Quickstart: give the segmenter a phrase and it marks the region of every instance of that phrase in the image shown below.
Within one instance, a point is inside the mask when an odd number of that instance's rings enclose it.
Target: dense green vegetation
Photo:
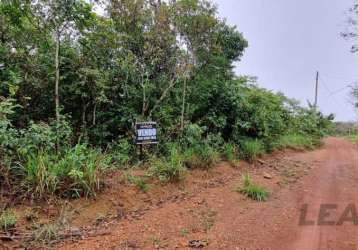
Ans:
[[[107,170],[130,167],[139,161],[133,140],[135,122],[153,120],[158,123],[160,144],[145,151],[149,175],[158,177],[164,182],[181,180],[189,169],[198,168],[207,169],[223,158],[232,161],[242,158],[253,160],[263,153],[288,146],[313,147],[330,128],[333,117],[326,117],[311,107],[307,108],[300,107],[297,102],[257,86],[253,77],[235,76],[233,71],[234,63],[239,61],[248,43],[237,29],[218,17],[216,8],[211,2],[204,0],[151,1],[147,0],[110,0],[94,6],[82,0],[63,1],[59,0],[22,1],[6,0],[0,2],[0,188],[10,194],[24,194],[28,197],[41,198],[51,195],[71,197],[94,195],[103,185],[102,180]],[[99,7],[105,13],[100,15],[94,11],[93,7]]]

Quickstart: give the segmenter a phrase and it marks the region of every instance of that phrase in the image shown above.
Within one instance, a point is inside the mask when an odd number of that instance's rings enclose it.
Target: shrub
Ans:
[[[104,171],[109,168],[109,163],[110,159],[107,155],[100,152],[100,150],[95,150],[90,148],[86,145],[82,144],[78,144],[72,148],[67,151],[59,163],[59,168],[66,170],[66,176],[70,183],[69,190],[72,195],[79,196],[83,195],[88,196],[92,196],[96,194],[96,192],[100,190],[101,178]]]
[[[39,152],[39,151],[54,152],[57,142],[59,146],[58,151],[64,150],[70,147],[72,134],[72,130],[68,121],[62,116],[58,125],[55,121],[49,125],[43,122],[35,123],[31,121],[28,127],[17,132],[21,135],[18,140],[17,151],[21,157],[25,157],[29,154],[35,154]]]
[[[212,147],[206,144],[202,144],[191,148],[187,148],[184,152],[184,162],[187,167],[192,169],[197,168],[208,169],[210,168],[218,162],[220,158],[220,156],[219,152]]]
[[[8,211],[4,211],[0,216],[0,228],[5,231],[10,230],[8,229],[14,228],[17,222],[17,218],[15,214],[11,211],[7,210]]]
[[[260,140],[256,139],[247,139],[243,141],[240,146],[241,151],[240,154],[242,158],[249,161],[250,162],[252,162],[258,157],[264,153],[265,153],[264,145],[263,144]]]
[[[200,143],[201,143],[203,135],[205,129],[196,124],[189,124],[185,129],[185,130],[181,139],[181,145],[184,145],[190,147],[194,146]]]
[[[112,159],[117,166],[122,167],[127,167],[130,163],[132,159],[131,155],[133,155],[133,144],[129,142],[130,141],[124,138],[123,138],[112,144],[110,148],[110,152]]]
[[[184,167],[182,157],[180,153],[178,151],[176,147],[172,147],[170,151],[170,155],[168,157],[156,158],[158,157],[153,157],[150,161],[151,166],[149,171],[151,175],[156,176],[163,182],[173,182],[182,180],[184,177],[186,172],[186,168]]]
[[[237,191],[241,193],[254,200],[260,201],[264,201],[267,200],[268,196],[268,192],[265,188],[258,185],[252,183],[251,177],[247,174],[243,176],[243,186],[238,188]]]
[[[220,134],[210,134],[204,137],[205,127],[201,127],[196,124],[189,124],[186,128],[180,141],[181,147],[185,149],[182,152],[185,165],[189,168],[200,168],[207,169],[213,166],[220,158],[220,153],[216,149],[224,144],[224,140]]]
[[[206,138],[205,143],[209,145],[214,148],[221,148],[225,143],[225,142],[221,134],[220,133],[218,134],[209,134]]]

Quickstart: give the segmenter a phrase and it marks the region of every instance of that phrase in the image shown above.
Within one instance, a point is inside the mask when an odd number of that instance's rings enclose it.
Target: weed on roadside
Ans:
[[[13,211],[7,210],[8,211],[4,211],[0,216],[0,229],[7,231],[15,227],[17,222],[17,217]]]
[[[180,235],[183,237],[187,236],[189,234],[189,230],[186,228],[184,228],[180,230]]]
[[[277,143],[276,142],[275,148],[280,149],[286,148],[299,149],[313,149],[315,145],[312,137],[307,135],[295,134],[289,134],[287,135],[281,136]]]
[[[258,140],[249,139],[244,141],[243,141],[240,148],[241,150],[240,154],[242,158],[249,161],[250,162],[252,162],[258,157],[264,153],[265,153],[265,149],[263,144],[262,142]]]
[[[216,211],[212,209],[211,209],[205,214],[203,222],[203,225],[205,232],[211,231],[209,230],[214,226],[216,215],[217,215],[217,211]]]
[[[174,182],[182,180],[185,176],[186,172],[181,155],[176,147],[172,147],[170,150],[170,155],[166,158],[159,158],[155,157],[151,159],[151,163],[150,164],[151,166],[149,170],[150,175],[158,177],[161,182]]]
[[[34,243],[39,244],[48,244],[52,242],[52,241],[56,241],[59,237],[60,225],[57,223],[49,223],[51,224],[47,224],[39,226],[37,228],[34,232]]]
[[[252,183],[251,176],[250,178],[249,174],[247,174],[243,176],[243,183],[242,187],[237,188],[237,191],[241,193],[254,200],[261,201],[266,201],[268,197],[269,194],[267,190],[263,187]]]
[[[129,175],[127,177],[128,182],[135,185],[139,190],[143,192],[147,192],[148,191],[150,187],[148,183],[147,183],[145,178],[137,176]]]
[[[236,145],[231,143],[228,143],[223,146],[222,154],[224,159],[228,161],[234,166],[239,166],[239,155],[238,150]]]

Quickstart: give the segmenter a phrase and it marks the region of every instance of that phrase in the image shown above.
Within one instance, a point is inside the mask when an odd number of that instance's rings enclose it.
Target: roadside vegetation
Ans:
[[[6,211],[2,211],[4,212],[0,213],[0,228],[5,231],[7,231],[15,227],[15,226],[17,222],[17,218],[15,214],[12,211],[8,210]]]
[[[343,132],[339,131],[336,131],[337,134],[353,142],[354,143],[358,144],[358,129],[356,125],[352,125],[349,129],[349,130]]]
[[[295,101],[257,86],[254,77],[236,76],[233,71],[234,63],[240,60],[248,43],[237,29],[218,17],[216,7],[205,0],[183,0],[170,2],[152,1],[110,1],[101,4],[107,15],[101,16],[93,11],[94,6],[83,1],[1,1],[0,7],[0,197],[15,196],[19,199],[43,200],[52,197],[74,198],[95,196],[104,186],[105,176],[111,171],[124,170],[136,165],[146,166],[149,177],[159,178],[163,183],[181,181],[191,169],[209,169],[223,159],[238,164],[239,159],[253,161],[262,154],[284,148],[313,148],[332,127],[333,116],[326,117],[312,107],[302,107]],[[135,121],[157,121],[160,145],[144,149],[144,159],[139,159],[137,150],[133,142]],[[267,194],[260,188],[250,183],[242,191],[256,199],[264,200]],[[11,214],[2,213],[1,226],[6,229],[17,222]],[[134,178],[130,181],[144,192],[149,188],[144,179]],[[46,233],[50,239],[52,233],[49,229]]]
[[[249,174],[244,174],[242,180],[243,183],[241,187],[237,188],[237,191],[241,193],[254,200],[259,201],[266,201],[269,195],[269,193],[266,189],[266,188],[259,185],[253,183],[251,178]]]

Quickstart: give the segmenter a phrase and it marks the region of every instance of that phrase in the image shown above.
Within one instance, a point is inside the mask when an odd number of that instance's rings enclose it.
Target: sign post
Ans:
[[[136,138],[135,143],[140,146],[140,158],[142,161],[143,151],[143,145],[147,145],[158,144],[156,122],[139,122],[135,124],[136,128]]]

